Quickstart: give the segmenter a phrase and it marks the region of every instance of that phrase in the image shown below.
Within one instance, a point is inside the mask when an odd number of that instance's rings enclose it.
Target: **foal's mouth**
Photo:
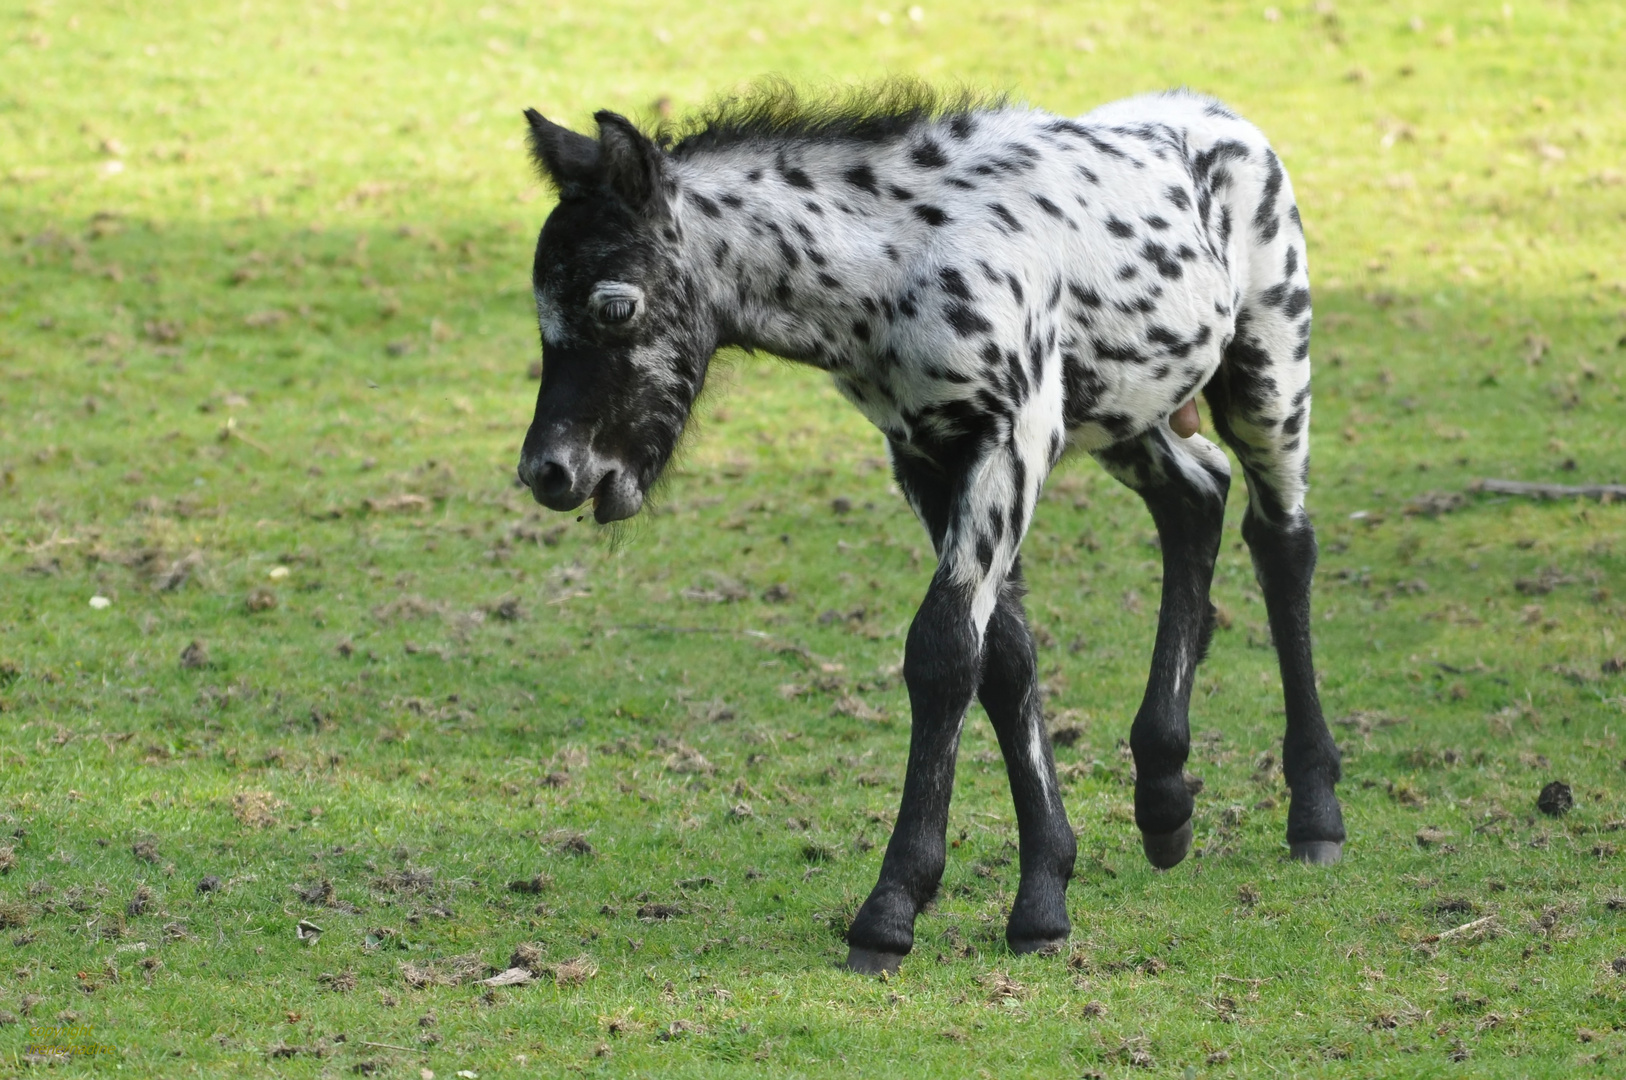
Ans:
[[[638,512],[644,499],[644,492],[634,476],[622,469],[612,469],[604,475],[596,486],[591,496],[594,506],[594,520],[601,525],[633,517]]]

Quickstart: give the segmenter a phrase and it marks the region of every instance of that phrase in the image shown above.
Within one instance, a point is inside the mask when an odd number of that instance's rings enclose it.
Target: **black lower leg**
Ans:
[[[1281,669],[1287,718],[1283,752],[1283,772],[1291,793],[1287,837],[1294,857],[1323,864],[1338,861],[1346,834],[1334,788],[1340,777],[1340,754],[1324,719],[1316,687],[1310,633],[1310,588],[1318,550],[1313,529],[1301,511],[1279,524],[1264,521],[1251,512],[1242,525],[1265,601]]]
[[[904,675],[909,691],[913,719],[907,772],[898,818],[886,851],[878,881],[848,930],[849,966],[862,971],[893,970],[912,947],[914,919],[938,889],[946,859],[946,830],[961,724],[976,688],[980,661],[978,644],[973,633],[968,599],[940,573],[913,621],[906,646]]]
[[[1228,475],[1208,473],[1209,482],[1171,482],[1140,491],[1157,525],[1162,548],[1164,573],[1158,628],[1146,693],[1131,730],[1130,743],[1136,766],[1135,813],[1147,858],[1158,868],[1169,868],[1183,860],[1191,844],[1194,801],[1183,779],[1189,748],[1188,710],[1195,670],[1207,647],[1214,614],[1209,595],[1221,535]]]
[[[1074,868],[1076,843],[1060,796],[1049,739],[1044,726],[1034,646],[1021,602],[1021,573],[1014,567],[984,637],[984,664],[979,696],[995,730],[1006,764],[1019,829],[1020,882],[1007,927],[1007,941],[1015,952],[1042,951],[1065,942],[1070,930],[1065,893]]]

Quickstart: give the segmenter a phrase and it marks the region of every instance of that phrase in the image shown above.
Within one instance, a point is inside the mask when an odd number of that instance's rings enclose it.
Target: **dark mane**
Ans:
[[[801,91],[784,78],[772,77],[759,82],[740,95],[723,98],[691,118],[660,126],[657,138],[677,156],[736,144],[763,141],[810,141],[887,142],[901,137],[925,122],[1007,106],[1008,95],[982,93],[966,90],[944,91],[918,79],[902,77],[811,92]]]

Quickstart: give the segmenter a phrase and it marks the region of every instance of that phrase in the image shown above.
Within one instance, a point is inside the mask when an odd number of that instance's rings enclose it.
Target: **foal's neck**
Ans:
[[[804,155],[766,146],[740,146],[711,151],[677,161],[675,171],[680,188],[675,213],[690,266],[722,329],[722,344],[762,350],[827,369],[845,366],[868,344],[869,331],[862,328],[864,300],[890,293],[889,285],[899,280],[905,257],[895,240],[898,222],[889,209],[843,185],[835,169],[804,160]]]

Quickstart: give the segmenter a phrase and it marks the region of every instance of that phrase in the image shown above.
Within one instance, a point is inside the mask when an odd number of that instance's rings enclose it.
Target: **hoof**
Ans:
[[[1067,936],[1049,939],[1009,940],[1008,945],[1012,952],[1019,955],[1030,954],[1037,954],[1045,956],[1057,955],[1065,950],[1069,940]]]
[[[846,965],[848,969],[857,973],[869,975],[897,974],[904,954],[875,951],[854,946],[849,949]]]
[[[1316,865],[1332,865],[1341,862],[1343,843],[1331,841],[1302,841],[1290,843],[1290,854],[1294,860]]]
[[[1176,830],[1170,833],[1161,834],[1143,833],[1143,849],[1148,859],[1154,867],[1163,870],[1169,869],[1180,863],[1189,851],[1193,838],[1193,831],[1190,818]]]

